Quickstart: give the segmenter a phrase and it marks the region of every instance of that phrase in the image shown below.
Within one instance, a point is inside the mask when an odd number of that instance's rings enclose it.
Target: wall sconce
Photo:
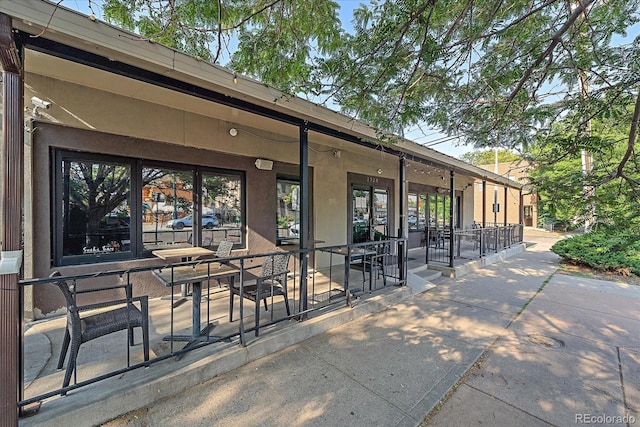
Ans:
[[[379,175],[383,173],[381,172],[383,172],[381,168],[378,168],[377,170],[377,174],[379,174]]]
[[[272,170],[273,166],[273,161],[264,159],[257,158],[259,159],[256,159],[255,164],[256,168],[260,170]]]
[[[238,132],[238,130],[234,128],[232,128],[229,130],[229,134],[233,137],[237,136]]]

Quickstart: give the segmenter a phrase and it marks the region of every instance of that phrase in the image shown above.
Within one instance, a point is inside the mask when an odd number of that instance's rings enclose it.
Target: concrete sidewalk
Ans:
[[[555,274],[558,258],[547,249],[556,239],[542,233],[526,240],[538,243],[506,261],[471,273],[457,279],[438,279],[438,287],[400,302],[380,312],[361,318],[217,377],[178,396],[166,399],[114,420],[105,426],[252,426],[316,426],[352,425],[419,426],[430,412],[429,424],[450,426],[479,424],[498,425],[575,425],[576,421],[598,421],[601,416],[604,425],[640,417],[640,287]]]

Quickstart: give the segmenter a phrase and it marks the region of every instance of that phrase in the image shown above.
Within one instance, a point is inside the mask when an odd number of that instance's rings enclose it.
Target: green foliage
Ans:
[[[578,136],[577,122],[569,118],[555,125],[544,135],[539,135],[537,141],[529,147],[525,157],[533,165],[529,173],[529,178],[539,197],[539,216],[572,226],[582,226],[589,213],[589,206],[595,206],[596,223],[636,230],[640,230],[640,194],[637,189],[640,178],[640,166],[635,155],[623,166],[621,176],[612,175],[628,147],[627,134],[631,125],[628,114],[621,114],[612,107],[609,114],[591,121],[591,135]],[[582,175],[582,149],[591,152],[593,169],[588,175]],[[593,190],[585,193],[584,185]]]
[[[498,147],[525,152],[538,170],[532,177],[542,199],[542,215],[569,223],[578,223],[595,202],[600,222],[639,225],[640,167],[635,149],[640,103],[640,37],[625,34],[640,21],[640,0],[548,2],[478,0],[450,1],[400,0],[373,0],[355,7],[350,28],[338,20],[339,5],[332,0],[105,0],[104,11],[107,19],[152,40],[216,63],[229,58],[231,67],[289,94],[305,94],[317,103],[337,105],[343,113],[362,119],[378,129],[381,136],[401,132],[414,124],[429,125],[451,135],[459,135],[479,149]],[[595,170],[585,179],[580,173],[580,150],[593,152]],[[394,138],[384,136],[373,142],[394,143]],[[597,189],[583,197],[583,185]]]
[[[463,160],[474,165],[486,165],[495,163],[495,150],[481,150],[477,151],[467,152],[460,156],[461,160]],[[520,160],[522,157],[509,150],[498,150],[498,163],[509,162],[514,162]]]
[[[627,232],[619,230],[605,229],[571,237],[557,242],[552,246],[551,250],[569,262],[580,265],[585,265],[600,270],[640,276],[640,234]]]

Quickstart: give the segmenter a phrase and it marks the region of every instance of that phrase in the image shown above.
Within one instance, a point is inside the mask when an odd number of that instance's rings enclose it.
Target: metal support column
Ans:
[[[507,226],[508,224],[508,215],[507,217],[508,207],[507,203],[508,195],[508,188],[506,185],[504,188],[504,226]]]
[[[453,269],[454,257],[455,238],[454,231],[454,211],[455,189],[455,172],[452,170],[450,170],[450,189],[449,218],[449,267]]]
[[[21,52],[17,49],[13,37],[11,17],[0,13],[0,64],[2,68],[2,139],[0,147],[0,326],[0,400],[0,426],[13,427],[18,425],[18,406],[22,393],[22,346],[21,291],[18,282],[22,256],[21,246],[22,228],[23,166],[23,110],[23,86]]]
[[[486,180],[483,180],[482,183],[482,227],[485,228],[486,226],[486,184],[487,184]]]
[[[522,189],[520,189],[519,192],[519,223],[522,227],[523,224],[524,218],[524,213],[523,198]]]
[[[405,200],[407,196],[406,191],[406,160],[403,154],[399,159],[399,219],[398,238],[405,238],[405,232],[404,225],[405,221],[405,211],[406,207]],[[405,257],[407,253],[407,249],[404,241],[400,241],[398,245],[398,257],[399,279],[402,284],[406,279],[405,275],[406,263]]]
[[[300,293],[299,310],[302,314],[300,320],[306,318],[306,311],[308,307],[307,287],[308,265],[309,253],[304,250],[308,248],[309,234],[309,218],[310,214],[309,191],[309,181],[308,160],[309,156],[308,139],[308,128],[305,121],[305,126],[299,127],[299,174],[300,178],[299,223],[299,227],[300,255]]]

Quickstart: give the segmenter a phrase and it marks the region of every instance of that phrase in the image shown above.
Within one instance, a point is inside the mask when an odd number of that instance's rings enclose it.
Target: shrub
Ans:
[[[640,276],[640,235],[628,232],[603,229],[575,236],[559,241],[552,246],[551,250],[570,263],[588,266],[598,270],[607,271],[613,271],[623,274]]]

